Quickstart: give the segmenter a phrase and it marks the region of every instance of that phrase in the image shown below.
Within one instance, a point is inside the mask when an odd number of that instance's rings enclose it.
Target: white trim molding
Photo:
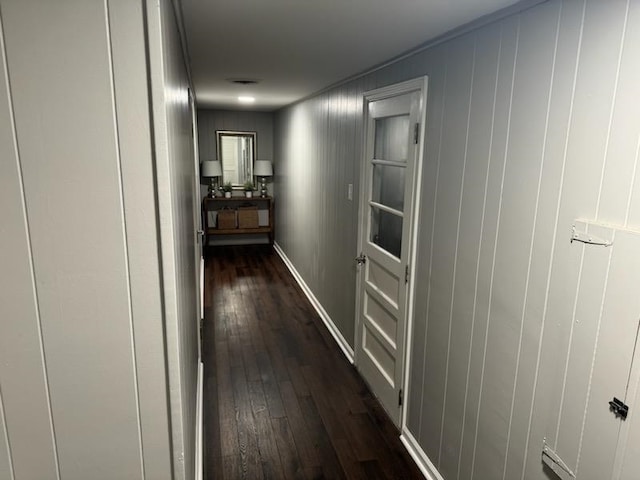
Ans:
[[[401,441],[427,480],[444,480],[444,478],[437,469],[420,446],[418,442],[408,429],[404,428],[400,437]]]
[[[203,423],[204,419],[203,410],[203,400],[204,364],[199,360],[198,365],[196,412],[196,433],[195,472],[195,480],[203,480],[204,464],[204,453],[203,430]]]
[[[274,249],[281,258],[299,285],[325,325],[350,363],[354,364],[354,352],[352,348],[343,336],[320,302],[316,297],[280,246],[274,242]]]

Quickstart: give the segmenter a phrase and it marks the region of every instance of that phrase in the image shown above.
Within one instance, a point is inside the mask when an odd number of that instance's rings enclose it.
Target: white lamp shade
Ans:
[[[259,161],[255,161],[253,174],[256,176],[263,177],[272,176],[273,174],[272,163],[269,161],[261,161],[257,160]]]
[[[203,177],[218,177],[222,175],[221,165],[219,161],[203,161],[201,168],[201,173]]]

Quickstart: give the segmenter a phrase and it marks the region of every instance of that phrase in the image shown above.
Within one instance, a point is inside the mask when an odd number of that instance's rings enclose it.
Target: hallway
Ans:
[[[268,246],[210,248],[207,252],[205,274],[205,315],[203,356],[205,364],[204,397],[205,479],[319,479],[323,478],[376,479],[419,479],[423,477],[401,444],[396,430],[354,369],[348,362],[277,254]]]

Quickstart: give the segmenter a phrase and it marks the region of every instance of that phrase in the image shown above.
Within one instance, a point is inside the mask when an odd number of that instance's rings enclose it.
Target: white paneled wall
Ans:
[[[132,318],[117,140],[106,13],[103,3],[72,2],[55,6],[2,2],[2,10],[12,110],[3,112],[4,117],[16,119],[11,132],[18,142],[11,163],[19,166],[20,175],[2,179],[20,187],[19,198],[9,206],[22,222],[20,236],[13,228],[9,240],[21,244],[14,252],[30,276],[20,276],[33,284],[18,287],[19,297],[33,302],[24,313],[27,324],[10,322],[6,327],[15,340],[23,336],[27,349],[14,342],[14,348],[2,352],[10,355],[2,379],[10,443],[16,478],[56,478],[57,474],[65,478],[124,476],[140,479],[143,475],[138,388],[135,378],[135,348],[132,342]],[[31,397],[13,388],[23,374],[33,387],[46,376],[46,386],[34,390],[33,411],[22,400]],[[54,451],[55,457],[39,448],[44,464],[35,463],[25,440],[31,436]],[[66,22],[73,14],[82,16],[84,22]],[[114,351],[107,369],[100,360]],[[24,365],[15,363],[23,354],[30,361]],[[21,304],[9,300],[9,306],[20,310]],[[54,75],[57,62],[66,66]],[[29,433],[27,426],[33,426],[37,433]],[[34,308],[38,316],[27,315]],[[83,37],[81,49],[76,38]],[[86,179],[100,179],[97,184]]]
[[[0,177],[2,184],[0,191],[0,219],[2,226],[2,252],[0,256],[0,270],[2,277],[2,286],[0,294],[0,351],[4,357],[0,365],[0,479],[13,479],[16,474],[33,478],[53,476],[58,472],[55,440],[52,429],[50,399],[44,367],[44,353],[42,349],[40,317],[34,285],[35,280],[31,258],[21,170],[18,155],[18,147],[12,115],[12,98],[5,93],[9,88],[3,19],[0,40],[2,44],[2,74],[0,80],[0,141]],[[19,425],[29,425],[28,431],[20,429]],[[32,458],[38,458],[39,462],[33,462]]]
[[[0,479],[93,479],[194,478],[195,378],[197,371],[195,262],[193,193],[195,169],[191,152],[191,118],[186,97],[188,83],[171,2],[114,0],[104,1],[71,0],[55,3],[25,0],[18,2],[0,0],[0,317]],[[171,180],[160,176],[152,141],[170,150]],[[161,91],[149,92],[149,52],[156,52],[157,76],[150,82]],[[164,132],[150,114],[152,96],[155,110],[170,124]],[[172,197],[159,209],[155,195],[164,199]],[[163,280],[178,287],[161,289]],[[159,247],[166,247],[173,240],[169,255]],[[147,28],[159,36],[147,38]],[[159,210],[164,214],[160,231]]]
[[[150,105],[147,78],[147,62],[145,48],[145,32],[139,26],[144,13],[142,2],[119,1],[110,5],[109,11],[110,19],[115,96],[115,112],[120,126],[118,142],[121,159],[121,174],[124,197],[123,209],[125,218],[127,241],[128,273],[131,291],[131,306],[133,319],[132,332],[135,339],[137,369],[141,372],[155,372],[154,376],[139,373],[137,377],[143,447],[145,454],[142,459],[146,478],[161,478],[171,471],[171,460],[167,454],[170,450],[168,402],[160,402],[158,397],[166,395],[167,389],[164,344],[164,335],[159,250],[155,243],[149,241],[150,232],[157,230],[157,221],[152,150],[151,119],[144,113],[149,111]]]
[[[151,90],[155,137],[156,171],[158,186],[158,208],[162,266],[162,290],[164,295],[166,347],[173,456],[173,478],[195,479],[197,386],[199,362],[198,353],[198,333],[200,318],[200,292],[197,284],[200,273],[200,247],[197,243],[198,218],[200,213],[195,177],[195,164],[192,125],[193,116],[190,106],[188,69],[181,43],[173,2],[165,1],[147,0],[147,10],[149,22]]]
[[[1,397],[0,400],[0,433],[1,431],[0,440],[0,478],[6,479],[10,479],[13,473],[8,442],[8,435],[4,418],[4,411]]]
[[[594,281],[577,296],[581,268],[592,268],[569,242],[573,220],[579,218],[640,230],[640,181],[636,173],[640,134],[640,3],[634,0],[596,1],[558,0],[545,2],[429,48],[393,64],[278,112],[276,123],[276,188],[280,201],[276,239],[347,340],[353,341],[357,204],[346,200],[346,184],[357,183],[362,137],[362,91],[424,75],[429,75],[427,133],[417,257],[416,298],[409,378],[407,429],[446,479],[547,479],[540,461],[543,437],[588,479],[590,471],[611,467],[612,453],[581,455],[580,446],[588,450],[587,394],[598,386],[588,386],[600,334],[597,298],[603,298],[606,283]],[[617,452],[627,479],[640,475],[636,446],[630,441],[626,456]],[[638,419],[628,418],[629,439],[640,438]],[[583,312],[595,320],[576,323],[576,312]],[[576,408],[574,414],[561,407],[563,401]]]

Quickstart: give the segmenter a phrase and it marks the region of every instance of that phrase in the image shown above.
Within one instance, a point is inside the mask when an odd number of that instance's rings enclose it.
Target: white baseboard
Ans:
[[[435,466],[429,459],[424,451],[420,446],[409,430],[404,427],[400,439],[411,456],[427,480],[444,480],[444,479]]]
[[[204,459],[203,440],[203,377],[204,371],[202,362],[198,362],[197,392],[196,419],[196,453],[195,451],[196,458],[196,465],[195,480],[203,480],[203,461]]]
[[[354,352],[352,348],[343,336],[321,304],[310,289],[292,263],[278,244],[274,242],[274,248],[294,277],[314,308],[350,363],[354,364]]]

